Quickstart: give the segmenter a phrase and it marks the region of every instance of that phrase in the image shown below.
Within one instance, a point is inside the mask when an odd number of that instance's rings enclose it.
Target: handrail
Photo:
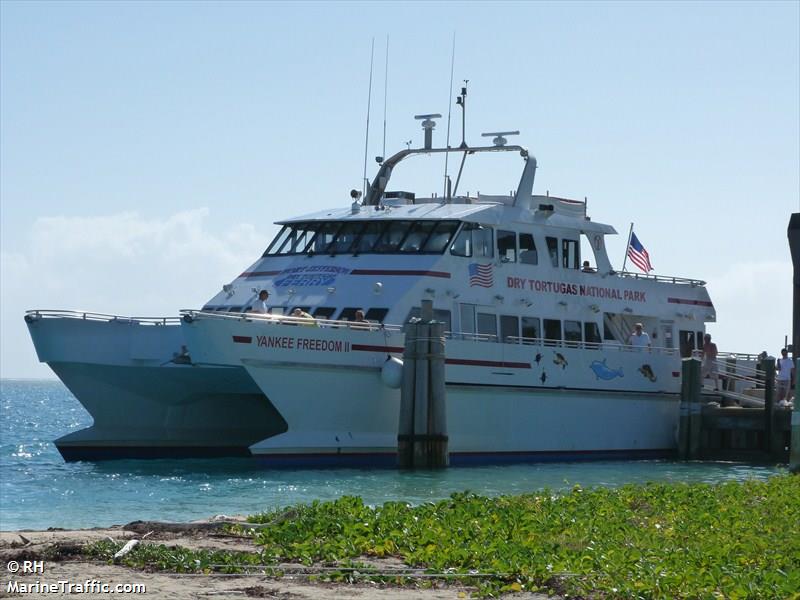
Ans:
[[[614,350],[626,352],[640,352],[672,355],[677,354],[678,350],[674,348],[660,347],[641,348],[617,342],[606,341],[602,342],[591,342],[571,340],[510,336],[506,338],[517,344],[541,346],[553,346],[571,348],[578,348],[595,350],[599,349],[606,350]]]
[[[627,271],[618,271],[614,273],[622,277],[627,277],[635,279],[643,279],[676,284],[689,285],[693,287],[702,287],[706,285],[706,281],[696,279],[672,276],[655,275],[631,272]]]
[[[369,331],[402,331],[402,326],[390,324],[383,324],[375,322],[359,322],[353,321],[324,319],[313,317],[299,317],[288,315],[280,315],[256,313],[252,312],[244,313],[226,313],[186,309],[179,311],[183,319],[187,317],[191,320],[199,317],[223,320],[231,320],[251,322],[261,322],[269,324],[281,324],[311,327],[340,328]]]
[[[137,316],[126,316],[85,311],[50,309],[33,309],[25,312],[25,319],[29,321],[39,319],[63,318],[104,322],[116,322],[125,324],[148,325],[146,326],[160,325],[180,325],[180,317],[159,317]]]

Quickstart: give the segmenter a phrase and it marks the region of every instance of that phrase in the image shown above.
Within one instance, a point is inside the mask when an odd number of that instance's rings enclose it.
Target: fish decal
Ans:
[[[644,377],[648,378],[652,382],[656,382],[657,378],[649,364],[643,364],[638,370]]]
[[[540,378],[541,383],[543,384],[546,382],[547,378],[546,372],[543,371]]]
[[[596,360],[591,363],[589,367],[594,372],[596,379],[611,380],[617,377],[624,377],[622,366],[617,369],[612,369],[607,366],[605,357],[602,361]]]
[[[539,364],[542,358],[542,357],[541,353],[537,353],[535,357],[535,361],[537,365]]]
[[[568,366],[568,362],[562,354],[554,351],[554,355],[553,362],[554,364],[559,365],[564,369]]]

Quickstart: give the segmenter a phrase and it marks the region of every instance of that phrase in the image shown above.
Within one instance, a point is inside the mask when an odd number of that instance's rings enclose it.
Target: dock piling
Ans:
[[[422,301],[421,320],[406,324],[403,376],[401,391],[400,421],[398,431],[398,465],[402,468],[440,468],[449,466],[448,440],[446,418],[444,324],[434,321],[431,301]]]
[[[682,362],[681,397],[678,436],[679,459],[684,460],[691,460],[697,458],[700,448],[700,438],[702,422],[700,399],[701,387],[701,376],[700,361],[695,358],[685,358]]]
[[[774,399],[775,391],[775,382],[776,362],[775,358],[770,356],[763,359],[762,362],[765,381],[764,408],[764,437],[763,435],[764,451],[768,454],[772,452],[775,405]]]

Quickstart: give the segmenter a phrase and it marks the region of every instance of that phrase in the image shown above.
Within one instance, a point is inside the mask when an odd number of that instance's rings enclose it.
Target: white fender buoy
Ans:
[[[395,357],[389,356],[383,365],[381,371],[381,379],[386,386],[393,389],[397,389],[401,387],[403,368],[403,361],[400,359]]]

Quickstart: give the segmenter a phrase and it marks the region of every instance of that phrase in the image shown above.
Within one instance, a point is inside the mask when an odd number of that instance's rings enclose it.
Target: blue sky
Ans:
[[[274,233],[274,220],[349,202],[348,190],[361,184],[370,41],[374,35],[376,48],[370,157],[381,153],[384,43],[390,36],[387,154],[421,138],[413,114],[448,111],[451,38],[456,33],[455,80],[469,79],[468,140],[476,143],[480,132],[514,128],[540,163],[534,191],[588,199],[592,218],[614,225],[621,235],[609,244],[614,263],[621,264],[628,225],[633,221],[658,273],[706,279],[720,320],[709,328],[723,350],[776,352],[791,325],[791,266],[785,234],[790,214],[800,208],[800,2],[620,3],[254,3],[0,2],[0,295],[0,370],[4,377],[50,376],[47,368],[38,364],[21,317],[26,308],[74,308],[126,314],[172,314],[179,308],[198,306],[258,256]],[[500,166],[492,162],[469,173],[461,190],[502,193],[516,187],[518,165]],[[441,189],[441,163],[434,168],[413,170],[397,182],[422,193]],[[442,120],[435,137],[443,142],[446,125]],[[452,138],[461,136],[455,111]]]

